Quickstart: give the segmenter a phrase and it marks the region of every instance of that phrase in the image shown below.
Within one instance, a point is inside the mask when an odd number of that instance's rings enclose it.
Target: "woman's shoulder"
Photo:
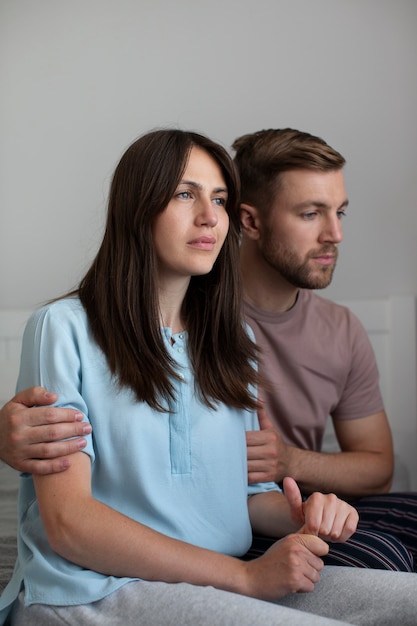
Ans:
[[[79,326],[85,326],[86,322],[86,314],[83,306],[80,300],[77,296],[69,296],[46,304],[35,311],[30,317],[28,321],[28,326],[38,326],[46,323],[63,325],[67,324]]]
[[[50,312],[54,314],[69,312],[78,312],[84,310],[81,302],[78,296],[74,295],[75,296],[68,296],[57,299],[49,302],[43,305],[36,310],[34,314]]]

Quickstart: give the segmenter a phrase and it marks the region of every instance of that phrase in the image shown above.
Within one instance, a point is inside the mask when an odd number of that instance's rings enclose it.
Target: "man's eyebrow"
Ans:
[[[329,206],[328,204],[324,202],[311,200],[307,200],[298,204],[293,208],[297,209],[301,209],[311,207],[324,208],[328,208]],[[342,202],[342,204],[338,207],[338,211],[347,207],[350,201],[347,199]]]
[[[181,180],[179,184],[184,184],[199,190],[203,190],[203,186],[195,181],[183,179],[184,180]],[[228,191],[227,187],[218,187],[213,190],[214,193],[227,193]]]

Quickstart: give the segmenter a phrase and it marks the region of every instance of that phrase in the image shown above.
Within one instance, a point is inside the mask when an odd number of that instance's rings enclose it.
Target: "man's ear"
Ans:
[[[240,219],[243,233],[249,238],[255,240],[259,239],[260,234],[259,230],[258,209],[251,205],[244,203],[240,204]]]

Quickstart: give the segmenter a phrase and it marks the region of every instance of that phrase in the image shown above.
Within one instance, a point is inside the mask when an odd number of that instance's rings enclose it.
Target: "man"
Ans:
[[[236,160],[242,181],[242,223],[241,270],[244,281],[245,314],[262,349],[263,368],[271,387],[265,393],[267,411],[282,435],[263,419],[264,434],[249,437],[249,477],[265,480],[267,473],[279,482],[289,472],[307,494],[318,488],[348,497],[357,497],[388,491],[392,480],[393,462],[391,434],[378,386],[378,377],[373,353],[364,330],[350,312],[314,294],[312,290],[327,287],[331,281],[342,239],[342,221],[348,204],[343,175],[344,157],[316,138],[287,129],[282,131],[271,130],[244,136],[235,141]],[[328,414],[333,416],[334,426],[343,454],[324,455],[319,451]]]
[[[405,570],[414,570],[409,550],[416,554],[414,529],[417,505],[414,494],[387,494],[392,480],[393,458],[391,434],[378,386],[378,376],[374,356],[364,329],[349,311],[317,296],[312,290],[326,287],[331,281],[342,236],[341,221],[348,205],[343,176],[344,158],[319,138],[290,129],[261,131],[235,140],[236,161],[242,180],[242,228],[241,267],[244,285],[245,315],[262,350],[260,370],[269,383],[263,394],[267,411],[260,411],[261,432],[248,433],[248,469],[250,482],[274,480],[280,483],[287,474],[293,476],[306,494],[316,490],[332,492],[355,501],[361,517],[360,530],[347,544],[332,545],[327,563]],[[57,442],[64,438],[87,434],[74,411],[51,408],[25,408],[52,403],[57,396],[45,396],[44,390],[36,389],[21,393],[5,406],[0,414],[0,458],[21,471],[45,473],[64,470],[71,463],[70,454],[84,445],[84,439]],[[330,455],[320,451],[324,427],[330,414],[342,452]],[[267,542],[256,540],[252,552],[264,551]],[[391,516],[394,501],[399,513]]]
[[[350,311],[318,296],[312,290],[327,287],[331,281],[343,235],[341,222],[348,205],[343,173],[345,158],[319,138],[292,129],[276,130],[271,129],[243,136],[234,142],[235,159],[241,178],[241,217],[243,232],[241,251],[241,269],[244,287],[244,313],[261,349],[261,372],[270,383],[264,394],[266,413],[260,412],[261,431],[247,434],[249,480],[281,480],[287,475],[293,476],[306,495],[316,490],[335,493],[353,501],[360,514],[360,531],[352,542],[342,548],[333,545],[331,552],[335,563],[382,567],[386,556],[394,563],[396,547],[387,545],[393,537],[402,541],[417,561],[415,522],[417,518],[417,494],[386,494],[391,485],[393,469],[392,439],[378,384],[378,374],[373,352],[363,327]],[[321,453],[321,446],[325,427],[329,414],[342,452],[333,454]],[[368,559],[377,553],[380,565]]]

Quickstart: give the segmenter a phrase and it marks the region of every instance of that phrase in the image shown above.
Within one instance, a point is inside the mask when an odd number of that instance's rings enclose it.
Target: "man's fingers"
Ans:
[[[70,423],[76,428],[78,428],[83,419],[83,414],[79,411],[72,409],[52,407],[45,407],[41,406],[28,409],[29,410],[22,410],[21,415],[23,418],[25,424],[30,427],[36,427],[46,425],[57,425],[63,423],[69,424]],[[76,432],[83,433],[82,429]],[[72,434],[68,436],[73,436]]]
[[[68,469],[71,465],[71,461],[65,457],[48,460],[44,460],[34,459],[26,460],[20,463],[17,469],[22,472],[39,475],[44,475],[62,472]]]
[[[262,431],[246,431],[246,443],[249,448],[248,451],[248,459],[258,459],[258,450],[253,450],[249,449],[265,445],[266,442],[266,438]]]
[[[303,515],[302,510],[302,496],[299,488],[296,482],[293,478],[289,477],[285,477],[283,481],[283,487],[284,493],[291,508],[292,512],[296,513],[298,516]]]
[[[315,555],[321,557],[326,555],[329,551],[329,547],[327,543],[320,538],[314,535],[304,534],[297,534],[298,541],[306,548]]]
[[[63,440],[69,440],[75,437],[81,437],[89,434],[92,432],[92,428],[90,424],[86,422],[70,421],[51,424],[45,424],[45,420],[39,420],[40,425],[35,428],[30,428],[25,431],[25,437],[30,445],[43,443],[47,444],[51,442],[59,442]]]
[[[28,407],[39,405],[48,405],[53,403],[57,398],[57,394],[51,393],[42,387],[38,386],[23,390],[17,393],[10,402],[20,403]]]
[[[44,475],[64,471],[70,467],[71,463],[71,455],[84,449],[87,444],[86,438],[77,438],[59,442],[34,444],[26,447],[22,450],[19,458],[12,457],[7,460],[14,468],[21,472]]]
[[[85,438],[78,438],[64,441],[35,444],[29,448],[31,460],[47,460],[54,459],[61,457],[69,456],[85,448],[87,442]]]
[[[350,507],[345,510],[342,509],[339,514],[334,516],[334,518],[328,521],[325,519],[320,530],[320,535],[331,541],[340,542],[346,541],[356,530],[359,517],[357,511],[352,507]]]
[[[39,386],[20,391],[14,396],[11,401],[6,404],[3,410],[7,408],[8,412],[16,419],[20,415],[20,420],[27,426],[38,426],[46,424],[54,424],[62,422],[81,422],[83,419],[83,414],[75,409],[51,407],[48,406],[57,400],[58,395],[50,392]],[[14,407],[15,403],[20,406]]]
[[[276,431],[275,427],[268,415],[264,406],[263,401],[260,401],[262,407],[258,411],[258,419],[260,430],[246,432],[246,441],[248,446],[263,446],[268,440],[269,435],[264,431]]]
[[[258,419],[261,431],[262,430],[266,430],[275,428],[273,423],[269,417],[267,412],[265,408],[264,402],[261,400],[260,402],[261,406],[258,410]]]

